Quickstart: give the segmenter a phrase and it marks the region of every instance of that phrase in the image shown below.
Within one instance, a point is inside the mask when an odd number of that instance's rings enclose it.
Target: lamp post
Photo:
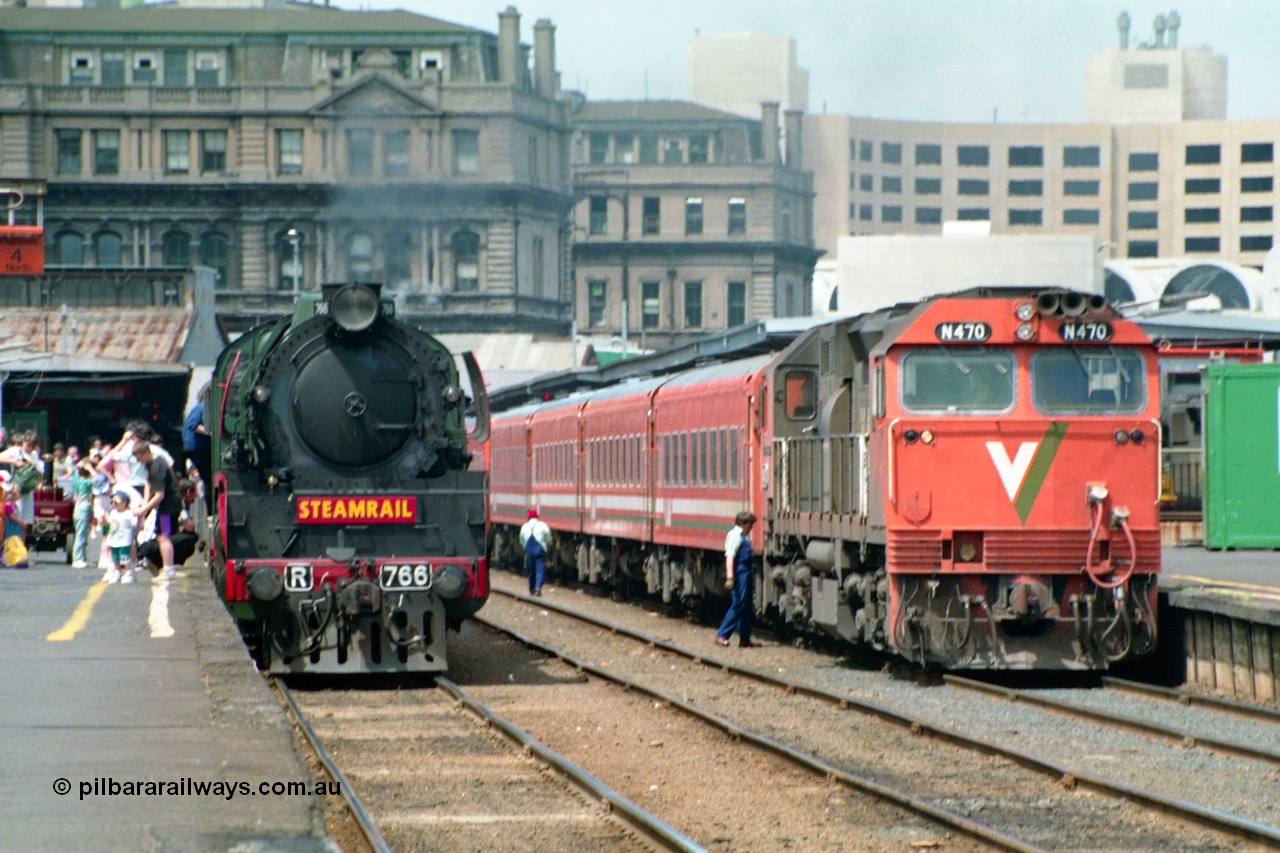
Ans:
[[[296,228],[292,227],[286,233],[286,238],[292,249],[292,272],[293,286],[292,290],[295,297],[299,294],[301,273],[300,264],[300,244],[302,235]]]

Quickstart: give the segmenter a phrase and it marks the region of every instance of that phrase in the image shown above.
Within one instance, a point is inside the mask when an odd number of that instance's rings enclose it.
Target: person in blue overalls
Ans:
[[[726,537],[725,556],[726,588],[731,590],[731,604],[714,639],[718,645],[729,646],[729,637],[737,630],[740,640],[739,647],[750,648],[756,645],[751,639],[751,626],[753,606],[752,550],[750,535],[757,517],[748,511],[741,511],[735,518],[735,526]]]
[[[536,509],[529,509],[528,520],[522,527],[519,534],[521,545],[525,553],[530,595],[541,596],[545,573],[547,556],[551,542],[551,531],[548,525],[540,520]]]

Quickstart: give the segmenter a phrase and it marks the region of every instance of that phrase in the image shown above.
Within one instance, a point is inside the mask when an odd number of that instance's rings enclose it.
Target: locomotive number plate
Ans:
[[[1115,332],[1109,323],[1101,321],[1068,321],[1061,324],[1059,328],[1059,337],[1066,342],[1104,342],[1110,340]]]
[[[297,592],[310,592],[313,588],[313,566],[304,564],[290,564],[285,567],[284,574],[284,583],[286,591]]]
[[[982,342],[990,339],[992,330],[989,324],[979,321],[940,322],[935,329],[935,335],[939,341],[971,341]]]
[[[416,564],[385,564],[380,567],[379,584],[383,590],[425,590],[431,587],[433,578],[431,568],[428,564],[420,563]]]

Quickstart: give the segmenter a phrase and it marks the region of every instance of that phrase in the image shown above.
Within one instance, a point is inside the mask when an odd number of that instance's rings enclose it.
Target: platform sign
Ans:
[[[0,225],[0,275],[36,275],[44,273],[44,235],[43,228],[39,226],[20,226]]]
[[[1280,548],[1280,515],[1277,498],[1280,493],[1280,364],[1211,364],[1206,367],[1203,385],[1204,499],[1205,545],[1210,548]]]

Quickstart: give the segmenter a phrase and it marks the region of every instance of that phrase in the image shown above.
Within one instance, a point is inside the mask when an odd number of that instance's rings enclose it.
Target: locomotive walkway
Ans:
[[[321,801],[281,708],[251,664],[240,637],[202,568],[189,568],[173,582],[152,585],[143,573],[135,585],[100,585],[101,571],[65,567],[59,554],[44,554],[27,570],[0,569],[0,742],[6,759],[0,772],[0,818],[6,850],[224,851],[233,847],[306,853],[336,850],[325,833]]]

